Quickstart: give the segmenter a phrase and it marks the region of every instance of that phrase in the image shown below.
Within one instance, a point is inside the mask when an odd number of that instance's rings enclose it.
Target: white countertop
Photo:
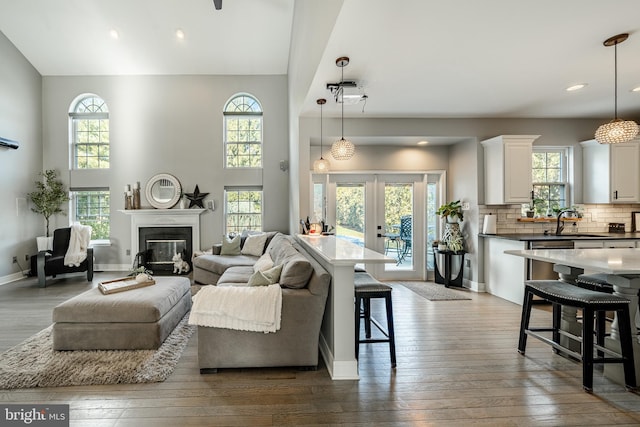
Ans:
[[[395,259],[369,249],[354,244],[346,240],[330,236],[297,235],[298,239],[309,248],[316,251],[320,256],[329,262],[334,265],[354,265],[360,263],[396,263]]]
[[[581,268],[593,271],[612,274],[640,274],[640,248],[609,248],[605,249],[545,249],[523,250],[508,250],[504,253],[551,263]]]

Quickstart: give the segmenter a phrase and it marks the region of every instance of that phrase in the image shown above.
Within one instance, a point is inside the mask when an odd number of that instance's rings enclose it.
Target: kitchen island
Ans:
[[[326,305],[320,336],[320,350],[330,375],[335,380],[353,380],[358,379],[358,367],[355,352],[355,316],[354,293],[354,269],[357,264],[367,264],[396,263],[395,259],[334,236],[296,235],[297,239],[305,248],[332,276],[331,289]]]
[[[524,281],[530,279],[551,279],[559,277],[553,271],[553,264],[544,261],[513,257],[503,254],[508,250],[553,249],[580,249],[631,248],[640,247],[640,233],[597,233],[589,232],[572,235],[568,233],[557,236],[553,234],[546,235],[542,233],[532,234],[478,234],[482,238],[484,278],[485,291],[489,293],[520,305],[523,301],[524,295]]]
[[[629,300],[631,332],[634,337],[633,348],[636,370],[636,375],[640,380],[640,346],[637,335],[637,325],[640,321],[640,315],[638,311],[638,293],[640,289],[640,248],[611,248],[603,251],[587,249],[545,250],[521,250],[507,251],[506,255],[520,257],[553,263],[556,271],[560,272],[561,280],[569,286],[587,269],[607,274],[607,282],[613,285],[614,294]],[[581,329],[577,322],[576,309],[569,307],[562,307],[562,328],[575,332]],[[620,352],[620,341],[618,325],[617,317],[611,325],[611,334],[605,338],[605,346],[615,351]],[[605,363],[605,375],[619,383],[624,383],[621,367]]]

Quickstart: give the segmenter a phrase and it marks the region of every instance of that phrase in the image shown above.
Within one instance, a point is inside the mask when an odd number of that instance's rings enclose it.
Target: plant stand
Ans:
[[[434,249],[435,282],[435,283],[444,284],[445,287],[463,287],[463,264],[465,252],[463,251],[454,252],[449,250],[443,250]],[[441,272],[444,265],[444,276]]]

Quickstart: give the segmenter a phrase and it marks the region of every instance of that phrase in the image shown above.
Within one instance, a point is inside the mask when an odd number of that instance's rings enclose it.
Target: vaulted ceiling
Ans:
[[[618,115],[632,118],[640,116],[640,93],[631,90],[640,86],[640,0],[541,0],[528,2],[508,0],[344,0],[303,106],[303,115],[317,115],[316,98],[331,98],[326,83],[340,81],[340,70],[335,63],[337,56],[350,56],[350,64],[344,68],[345,79],[357,81],[359,93],[366,94],[368,100],[345,108],[345,115],[379,117],[612,118],[614,103],[614,49],[601,44],[607,37],[624,32],[630,33],[629,39],[618,47]],[[0,0],[0,30],[43,75],[204,74],[246,75],[287,73],[295,0],[223,0],[222,10],[215,10],[212,0]],[[577,83],[588,84],[584,89],[567,93],[566,88]],[[183,39],[176,38],[178,28],[185,34]],[[113,29],[119,34],[117,40],[110,36]],[[338,107],[327,105],[329,115]],[[322,2],[327,0],[296,0]]]

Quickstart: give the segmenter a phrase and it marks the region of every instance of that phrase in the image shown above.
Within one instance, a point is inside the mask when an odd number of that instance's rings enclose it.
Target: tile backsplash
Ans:
[[[640,212],[640,204],[584,204],[578,206],[583,214],[582,220],[576,222],[579,232],[608,232],[608,223],[624,223],[626,232],[632,232],[632,212]],[[546,229],[555,232],[556,222],[518,222],[517,218],[522,218],[521,205],[479,205],[479,230],[483,229],[484,216],[490,214],[497,215],[497,234],[532,234],[543,233]],[[569,228],[573,223],[565,222],[565,229]]]

